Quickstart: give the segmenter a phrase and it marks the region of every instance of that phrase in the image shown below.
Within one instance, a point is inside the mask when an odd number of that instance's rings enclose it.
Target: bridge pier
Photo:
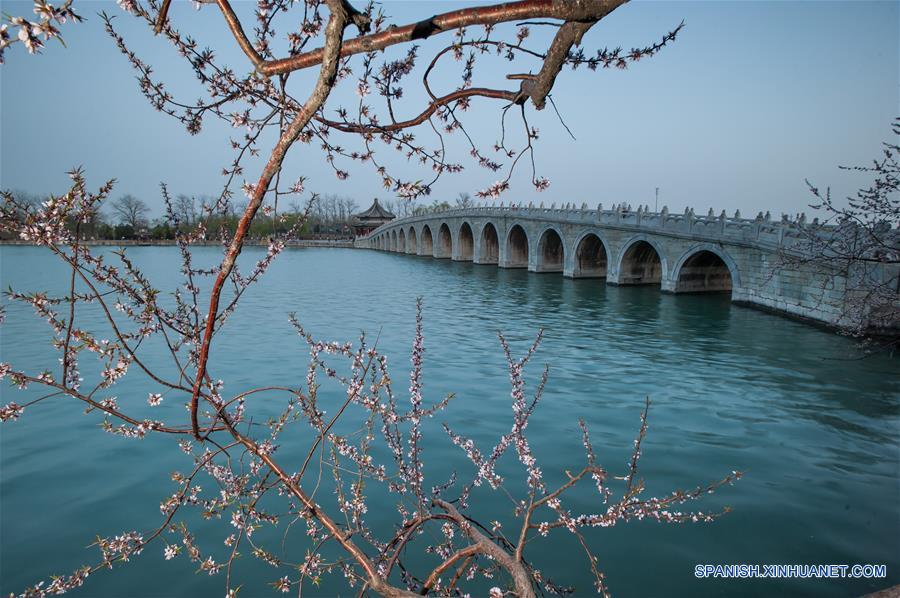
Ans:
[[[498,267],[506,269],[529,269],[528,264],[524,264],[514,261],[505,260],[498,262]]]
[[[569,249],[565,252],[565,256],[562,273],[564,277],[569,278],[577,278],[575,252]]]

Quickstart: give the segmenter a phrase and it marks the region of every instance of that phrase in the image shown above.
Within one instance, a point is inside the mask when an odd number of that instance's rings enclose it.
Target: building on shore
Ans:
[[[396,218],[396,216],[381,205],[376,197],[371,207],[363,212],[353,215],[351,222],[355,236],[360,237],[366,235],[380,226]]]

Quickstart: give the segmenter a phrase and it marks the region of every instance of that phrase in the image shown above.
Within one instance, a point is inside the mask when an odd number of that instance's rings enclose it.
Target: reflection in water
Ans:
[[[364,251],[288,250],[273,266],[261,285],[251,290],[216,342],[212,370],[231,393],[268,383],[302,384],[307,353],[286,321],[292,310],[313,334],[328,339],[355,339],[361,329],[379,337],[379,348],[390,355],[396,381],[407,376],[415,296],[424,295],[426,346],[425,390],[428,402],[456,393],[448,411],[426,424],[429,483],[443,481],[454,469],[465,477],[471,469],[439,429],[442,421],[468,433],[484,451],[509,427],[509,387],[495,331],[502,330],[519,353],[542,327],[546,338],[528,377],[533,384],[543,364],[550,367],[550,383],[529,437],[547,478],[558,480],[584,460],[576,421],[582,416],[590,427],[600,459],[614,473],[621,472],[638,425],[638,414],[645,396],[654,401],[642,465],[649,493],[658,494],[715,480],[736,468],[748,472],[744,481],[695,505],[703,510],[733,506],[733,512],[709,526],[669,526],[635,523],[589,534],[615,595],[859,595],[900,581],[900,537],[898,533],[900,388],[896,361],[883,355],[860,360],[851,341],[794,321],[734,305],[723,295],[667,295],[652,287],[610,287],[599,279],[577,279],[461,262]],[[0,593],[19,590],[50,573],[74,569],[89,557],[81,548],[96,536],[157,524],[159,500],[172,489],[164,484],[170,472],[187,466],[168,439],[125,440],[96,432],[97,419],[71,403],[46,403],[29,410],[20,421],[1,427]],[[89,596],[213,595],[220,592],[220,580],[195,575],[187,561],[164,563],[160,551],[150,551],[122,570],[91,577]],[[710,563],[885,563],[888,580],[696,580],[693,565]],[[2,360],[33,369],[53,359],[42,324],[16,305],[10,307],[0,346]],[[47,253],[27,248],[2,247],[2,284],[22,289],[43,288],[63,272]],[[575,585],[578,595],[590,593],[591,579],[572,539],[562,535],[536,546],[531,558],[560,583]],[[172,248],[132,248],[127,251],[165,293],[178,282],[167,278],[178,260]],[[240,568],[248,596],[268,595],[271,571],[247,558]],[[482,491],[474,502],[486,520],[512,521],[507,499]],[[121,402],[147,396],[147,381],[132,375],[114,389]],[[589,492],[573,494],[567,506],[594,512],[603,508]],[[306,549],[302,535],[289,537],[285,550],[295,556]],[[304,444],[300,439],[282,445],[283,454],[302,454]],[[216,262],[218,251],[199,248],[197,263]],[[514,460],[500,467],[511,481],[521,477]],[[176,399],[160,407],[176,417],[183,408]],[[318,591],[334,595],[343,587],[328,581]],[[264,418],[276,409],[262,401],[254,406]],[[221,522],[200,523],[201,534],[211,534]],[[260,258],[252,247],[240,258],[248,264]],[[21,397],[3,387],[3,402]],[[218,530],[206,540],[215,547],[221,543]],[[376,528],[388,516],[371,512]],[[47,492],[48,475],[53,475],[53,492]],[[165,364],[161,351],[150,360]],[[184,580],[173,588],[166,579]]]

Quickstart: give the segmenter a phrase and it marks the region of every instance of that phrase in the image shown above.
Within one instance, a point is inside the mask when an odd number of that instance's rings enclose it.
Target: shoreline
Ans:
[[[91,246],[118,246],[123,247],[146,246],[178,246],[177,242],[171,239],[159,240],[125,240],[97,239],[93,240],[80,240],[81,244]],[[285,242],[285,247],[307,248],[320,247],[355,248],[354,241],[350,239],[296,239]],[[0,240],[0,246],[36,246],[34,243],[15,239]],[[192,242],[191,246],[223,247],[222,242],[217,240]],[[252,246],[267,247],[269,242],[267,238],[266,240],[245,240],[244,246]]]

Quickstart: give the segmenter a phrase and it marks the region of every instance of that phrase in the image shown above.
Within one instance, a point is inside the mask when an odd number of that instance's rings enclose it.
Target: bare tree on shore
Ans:
[[[180,194],[176,196],[173,209],[180,222],[188,226],[193,226],[197,217],[197,207],[195,198],[184,194]]]
[[[147,221],[146,217],[150,210],[144,201],[129,194],[126,194],[112,201],[110,205],[114,214],[120,223],[131,227],[135,230],[145,225]]]
[[[454,207],[459,208],[467,208],[471,207],[475,205],[472,199],[470,194],[466,192],[460,192],[456,198]]]

